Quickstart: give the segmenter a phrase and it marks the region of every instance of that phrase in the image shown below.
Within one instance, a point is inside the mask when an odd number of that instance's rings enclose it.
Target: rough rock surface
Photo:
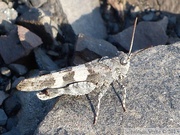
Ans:
[[[179,82],[180,68],[180,42],[170,45],[160,45],[155,47],[149,48],[136,54],[137,55],[132,55],[131,64],[127,77],[124,81],[124,83],[127,89],[127,112],[123,112],[123,111],[119,97],[116,95],[120,95],[121,91],[118,85],[114,85],[115,89],[111,88],[103,98],[101,105],[100,115],[96,125],[92,125],[94,116],[92,106],[90,106],[90,102],[95,105],[97,98],[97,92],[92,92],[88,97],[84,96],[75,97],[71,96],[61,96],[53,109],[49,112],[45,118],[40,124],[34,135],[49,134],[84,134],[88,135],[99,134],[124,134],[124,128],[176,128],[180,127],[180,86]]]
[[[79,0],[73,1],[75,0],[67,0],[69,1],[62,0],[58,0],[61,2],[62,8],[67,17],[67,19],[69,23],[72,27],[76,34],[82,33],[87,35],[88,36],[96,38],[105,38],[107,35],[105,26],[100,14],[100,11],[99,6],[100,8],[99,1],[97,0],[83,1]],[[69,8],[70,7],[72,8]]]

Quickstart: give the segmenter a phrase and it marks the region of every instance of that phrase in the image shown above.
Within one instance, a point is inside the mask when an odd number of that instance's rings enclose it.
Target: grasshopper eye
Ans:
[[[120,59],[120,63],[123,65],[126,65],[128,62],[128,58],[127,57],[123,57]]]
[[[129,56],[123,52],[121,52],[123,51],[119,52],[119,57],[118,55],[120,63],[122,65],[126,65],[129,61]]]

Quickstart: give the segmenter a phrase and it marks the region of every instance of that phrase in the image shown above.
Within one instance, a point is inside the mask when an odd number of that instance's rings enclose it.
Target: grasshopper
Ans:
[[[26,79],[22,80],[16,87],[18,90],[23,91],[41,91],[37,93],[38,98],[42,100],[46,100],[54,98],[64,94],[75,95],[75,96],[88,94],[92,91],[96,90],[100,90],[98,97],[97,111],[95,114],[94,120],[94,124],[95,124],[98,118],[99,113],[100,109],[101,100],[112,83],[116,80],[121,82],[128,72],[130,65],[131,52],[133,44],[136,26],[137,22],[137,18],[136,18],[133,31],[131,43],[129,51],[129,53],[127,54],[123,52],[118,52],[117,56],[112,58],[106,57],[100,58],[102,59],[97,59],[87,63],[80,65],[72,67],[65,68],[60,70],[60,71],[53,72],[49,74],[44,75]],[[122,105],[124,112],[126,109],[125,101],[126,99],[126,90],[124,86],[124,91],[123,96]]]

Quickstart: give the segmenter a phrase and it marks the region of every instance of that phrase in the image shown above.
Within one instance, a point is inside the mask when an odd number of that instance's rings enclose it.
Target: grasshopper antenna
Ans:
[[[130,47],[128,55],[128,59],[130,59],[131,55],[132,47],[133,47],[134,37],[136,29],[136,28],[138,17],[136,17],[134,24],[132,36]]]

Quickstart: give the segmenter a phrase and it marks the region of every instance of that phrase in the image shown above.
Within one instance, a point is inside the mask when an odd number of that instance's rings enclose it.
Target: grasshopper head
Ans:
[[[114,79],[119,79],[120,76],[120,78],[125,77],[128,72],[130,65],[130,60],[128,56],[129,55],[125,53],[121,51],[121,53],[120,51],[118,57],[117,62],[118,62],[117,66],[114,66],[115,70],[114,68],[115,72],[113,74]]]
[[[138,17],[137,19],[136,17],[134,24],[134,26],[132,36],[131,42],[130,46],[129,53],[127,54],[121,51],[121,53],[120,51],[118,56],[120,63],[119,68],[115,69],[117,70],[117,74],[118,72],[122,78],[122,76],[126,76],[126,75],[129,69],[130,63],[131,53],[133,45],[134,38],[136,27]]]
[[[120,64],[125,65],[129,63],[130,61],[132,48],[133,46],[134,38],[136,27],[138,18],[136,18],[134,24],[134,28],[133,29],[131,42],[129,50],[129,52],[130,53],[126,54],[122,52],[119,53]]]

